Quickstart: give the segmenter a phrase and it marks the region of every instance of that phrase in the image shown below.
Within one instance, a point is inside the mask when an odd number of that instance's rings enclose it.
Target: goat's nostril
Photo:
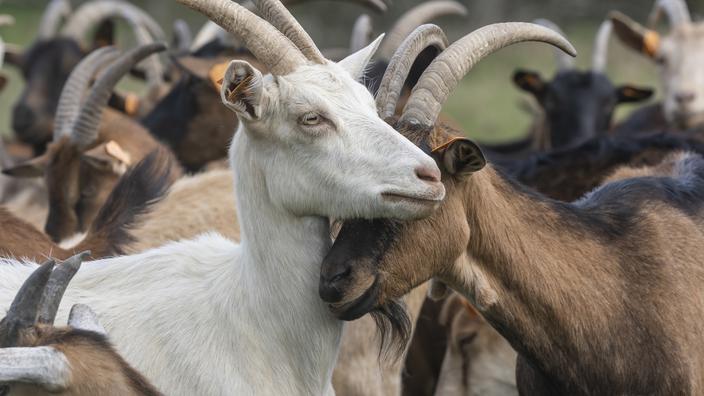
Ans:
[[[684,91],[677,93],[675,96],[676,101],[680,103],[688,103],[694,101],[694,100],[696,96],[694,92],[690,91]]]
[[[341,272],[339,272],[331,277],[329,280],[330,283],[337,283],[341,281],[345,278],[349,276],[351,272],[351,269],[352,268],[348,267]]]
[[[441,178],[440,170],[435,167],[431,167],[421,166],[415,169],[415,173],[418,178],[424,181],[435,183],[440,182]]]

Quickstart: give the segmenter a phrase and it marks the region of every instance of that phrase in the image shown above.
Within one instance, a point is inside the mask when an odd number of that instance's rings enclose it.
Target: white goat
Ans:
[[[133,255],[89,263],[79,272],[66,292],[58,317],[66,318],[67,308],[79,300],[98,311],[119,352],[167,395],[243,395],[260,394],[307,395],[333,394],[330,381],[343,325],[331,315],[317,293],[319,265],[330,246],[328,218],[385,217],[414,218],[432,213],[445,195],[434,161],[377,117],[373,96],[357,80],[377,47],[380,40],[336,64],[324,59],[309,37],[279,2],[257,1],[260,11],[290,38],[230,0],[178,0],[202,12],[240,38],[273,75],[264,76],[247,62],[233,60],[225,75],[222,94],[225,102],[241,120],[230,151],[242,240],[239,245],[216,235],[207,235]],[[8,260],[0,265],[0,304],[7,307],[19,287],[35,266]]]

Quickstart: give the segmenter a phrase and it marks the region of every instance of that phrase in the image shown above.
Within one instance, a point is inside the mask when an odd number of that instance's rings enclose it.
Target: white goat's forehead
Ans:
[[[698,24],[693,24],[675,27],[669,34],[664,37],[663,42],[663,49],[667,52],[672,52],[676,50],[683,53],[681,54],[696,55],[704,51],[704,23],[696,23]]]

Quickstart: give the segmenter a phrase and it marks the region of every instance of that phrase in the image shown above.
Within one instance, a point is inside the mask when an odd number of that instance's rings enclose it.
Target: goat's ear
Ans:
[[[27,178],[42,177],[45,173],[49,160],[47,155],[42,155],[22,163],[2,170],[2,173],[9,176],[23,178]]]
[[[230,62],[223,79],[220,92],[223,103],[240,117],[250,121],[259,120],[262,114],[262,104],[264,91],[262,74],[247,62],[239,60],[235,60]]]
[[[616,88],[616,92],[617,98],[618,103],[630,103],[641,102],[646,100],[652,97],[654,90],[650,88],[646,87],[640,87],[629,85],[624,85]]]
[[[377,50],[384,36],[383,33],[369,45],[341,60],[338,64],[344,69],[356,80],[361,79],[367,66],[370,62],[373,56]]]
[[[470,174],[480,170],[486,165],[486,160],[481,150],[477,144],[466,138],[459,138],[453,140],[445,147],[440,150],[435,149],[440,152],[442,163],[446,171],[451,174],[457,176],[462,176]]]
[[[542,96],[545,90],[545,84],[541,76],[538,72],[527,70],[519,69],[514,72],[513,76],[513,80],[516,85],[521,89],[532,94],[537,97]]]
[[[93,48],[99,48],[113,45],[115,40],[114,41],[115,33],[115,24],[113,20],[107,19],[100,23],[94,35],[92,44]]]
[[[629,17],[622,13],[617,11],[611,11],[608,16],[609,20],[613,23],[613,31],[623,44],[632,49],[649,57],[654,58],[660,46],[660,37],[658,33],[652,30],[647,29]]]
[[[132,162],[130,154],[123,149],[117,142],[113,141],[101,144],[83,153],[81,158],[84,163],[100,171],[111,172],[120,175],[124,174]]]

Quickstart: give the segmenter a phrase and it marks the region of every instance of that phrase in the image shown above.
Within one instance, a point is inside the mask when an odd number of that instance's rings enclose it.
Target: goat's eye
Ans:
[[[310,112],[312,113],[307,113],[302,116],[299,120],[300,124],[308,126],[313,126],[317,125],[321,123],[323,119],[323,117],[316,113]]]

